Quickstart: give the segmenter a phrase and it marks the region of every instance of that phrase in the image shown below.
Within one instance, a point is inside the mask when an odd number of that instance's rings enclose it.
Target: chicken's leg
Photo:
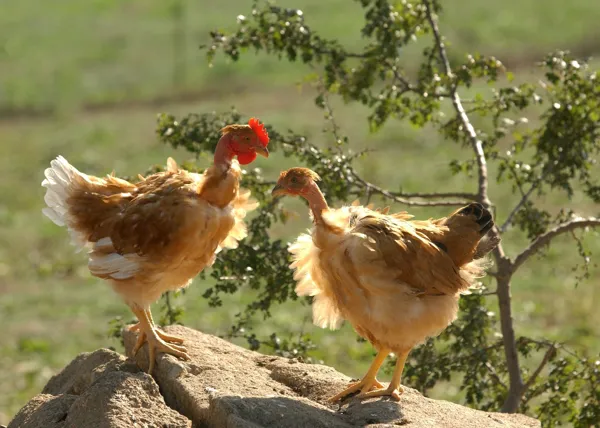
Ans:
[[[381,389],[373,391],[363,391],[356,397],[363,398],[368,398],[382,396],[392,396],[396,400],[400,401],[400,395],[402,394],[403,390],[400,384],[403,371],[406,360],[410,351],[406,351],[398,355],[395,369],[393,374],[392,379],[387,389]]]
[[[388,349],[383,349],[379,351],[365,376],[360,381],[353,384],[343,391],[329,399],[330,402],[335,402],[352,393],[361,390],[361,395],[371,390],[375,386],[382,387],[382,385],[377,381],[376,376],[385,359],[390,352]]]
[[[162,352],[173,355],[186,360],[189,360],[190,358],[185,347],[175,344],[170,344],[161,338],[161,336],[156,328],[153,324],[151,316],[148,315],[148,310],[141,309],[137,307],[131,307],[132,310],[139,320],[139,325],[140,335],[136,344],[133,350],[133,354],[135,355],[146,339],[148,344],[149,364],[148,374],[151,374],[153,370],[155,362],[155,355],[156,351]]]
[[[184,339],[178,336],[170,335],[159,329],[155,324],[153,320],[151,311],[148,308],[143,311],[145,311],[152,327],[153,327],[156,333],[160,338],[169,343],[180,344],[184,343]],[[146,340],[146,334],[142,331],[139,335],[136,344],[134,348],[134,356],[138,352],[141,347]],[[140,322],[139,322],[129,327],[129,331],[141,331]]]

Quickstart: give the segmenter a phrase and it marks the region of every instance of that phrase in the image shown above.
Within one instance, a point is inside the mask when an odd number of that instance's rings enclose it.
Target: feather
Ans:
[[[175,160],[171,157],[170,156],[167,160],[167,171],[173,173],[177,173],[179,170],[178,166]]]
[[[90,253],[90,257],[88,263],[88,268],[93,275],[102,278],[110,278],[120,280],[132,278],[139,270],[144,260],[138,255],[134,253],[121,255],[115,252],[108,252],[110,247],[114,250],[111,239],[107,237],[97,242],[93,249]]]
[[[111,175],[100,178],[81,173],[59,156],[45,172],[46,178],[42,184],[46,189],[44,214],[58,225],[65,225],[80,245],[90,247],[88,267],[92,275],[109,280],[114,289],[130,303],[146,307],[159,298],[163,292],[184,287],[202,270],[213,263],[216,255],[223,247],[234,248],[247,234],[244,217],[259,205],[251,196],[250,191],[238,188],[241,172],[238,161],[233,161],[227,171],[214,165],[206,169],[203,174],[191,173],[180,169],[172,158],[168,158],[166,171],[143,177],[135,185]]]
[[[60,156],[51,161],[51,167],[45,170],[45,178],[42,182],[42,186],[46,188],[46,192],[44,199],[47,206],[41,212],[58,226],[67,226],[72,239],[71,242],[79,247],[78,251],[87,244],[87,240],[83,234],[75,228],[72,216],[69,211],[69,205],[68,200],[74,188],[77,188],[79,182],[88,182],[89,178],[67,162],[64,157]]]
[[[477,279],[485,274],[488,260],[472,258],[481,238],[478,214],[466,214],[460,210],[443,219],[423,221],[411,220],[412,216],[404,212],[388,214],[389,207],[379,210],[354,204],[337,209],[323,211],[322,219],[309,234],[301,234],[289,248],[293,261],[290,266],[294,271],[294,278],[297,282],[296,293],[300,296],[313,296],[313,322],[323,328],[338,328],[344,319],[349,320],[357,332],[379,347],[383,346],[399,352],[408,349],[441,332],[457,317],[459,295],[474,285]],[[447,252],[439,245],[440,241],[448,246]],[[465,259],[465,263],[456,265],[455,261]]]

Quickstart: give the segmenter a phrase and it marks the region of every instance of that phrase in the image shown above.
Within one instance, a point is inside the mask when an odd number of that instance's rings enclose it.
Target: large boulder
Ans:
[[[167,404],[189,418],[198,426],[235,428],[282,427],[363,427],[406,426],[411,428],[432,427],[480,428],[487,427],[540,427],[540,422],[525,416],[482,412],[449,402],[425,398],[417,391],[406,387],[399,403],[387,398],[375,398],[368,400],[349,399],[341,405],[328,403],[326,399],[347,386],[351,379],[328,366],[300,363],[294,360],[264,355],[239,347],[217,337],[179,326],[173,326],[166,329],[170,334],[183,336],[192,361],[185,362],[169,355],[160,355],[156,360],[155,377]],[[126,350],[129,355],[136,341],[136,334],[125,331],[124,336]],[[140,367],[147,368],[147,356],[145,346],[135,357]]]
[[[181,361],[172,356],[161,354],[157,357],[153,378],[140,371],[138,365],[146,370],[148,364],[146,346],[134,357],[137,365],[118,354],[105,350],[80,355],[60,373],[51,379],[40,395],[33,398],[16,416],[8,427],[187,427],[191,426],[229,428],[298,427],[408,427],[513,428],[540,427],[540,422],[526,416],[482,412],[444,401],[427,399],[416,391],[406,387],[399,403],[384,397],[366,400],[350,399],[341,404],[329,404],[327,398],[345,387],[351,379],[326,366],[305,364],[283,358],[267,356],[241,348],[219,338],[180,326],[166,328],[169,333],[184,337],[192,361]],[[136,339],[135,333],[124,331],[126,352],[130,355]]]
[[[163,427],[183,428],[191,427],[191,421],[166,405],[155,381],[122,355],[106,349],[101,349],[91,353],[81,354],[59,373],[50,380],[42,392],[25,405],[10,423],[7,428],[71,428],[94,427],[100,428]]]

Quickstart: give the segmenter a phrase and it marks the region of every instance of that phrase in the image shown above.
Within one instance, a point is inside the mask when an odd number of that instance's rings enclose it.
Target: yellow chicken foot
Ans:
[[[184,341],[184,339],[177,336],[173,336],[166,333],[154,326],[154,331],[158,337],[168,343],[175,345],[182,344]],[[136,344],[133,349],[133,355],[135,356],[139,350],[143,345],[146,341],[146,333],[142,331],[139,333]],[[139,323],[130,328],[131,331],[136,331],[140,330]],[[177,346],[177,348],[182,348],[180,349],[185,350],[185,346]]]
[[[155,324],[153,320],[152,315],[150,310],[143,310],[145,311],[152,326],[159,337],[168,343],[181,344],[184,342],[184,339],[178,336],[170,335],[159,329]],[[138,337],[138,342],[136,345],[134,355],[135,355],[144,342],[146,337],[143,331]],[[129,327],[129,331],[140,331],[140,322],[139,322]]]
[[[356,398],[370,398],[382,396],[390,396],[396,400],[396,401],[400,401],[400,396],[403,392],[401,385],[400,387],[401,378],[406,360],[410,351],[399,354],[398,356],[395,369],[392,378],[391,382],[387,388],[373,391],[362,391]]]
[[[183,338],[178,336],[170,335],[161,330],[157,327],[156,326],[153,319],[151,311],[147,308],[145,311],[151,323],[159,337],[166,341],[170,343],[181,344],[185,341],[184,340]]]
[[[152,373],[155,363],[155,356],[157,351],[169,354],[188,361],[190,358],[185,347],[183,346],[168,343],[160,337],[159,331],[152,324],[152,320],[148,316],[147,311],[137,308],[132,308],[132,310],[139,320],[139,327],[140,333],[136,344],[133,350],[134,355],[137,353],[145,341],[148,343],[149,365],[148,374]]]
[[[351,385],[346,389],[329,399],[328,401],[333,403],[348,395],[360,390],[361,391],[361,395],[370,391],[375,387],[379,388],[383,388],[383,386],[376,378],[377,373],[390,351],[386,349],[387,350],[380,350],[374,360],[365,376],[358,382]]]

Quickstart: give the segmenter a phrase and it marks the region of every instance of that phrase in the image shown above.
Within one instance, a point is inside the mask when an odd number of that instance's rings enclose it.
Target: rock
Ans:
[[[514,428],[541,427],[539,422],[526,416],[482,412],[448,402],[425,398],[415,390],[406,387],[399,403],[384,397],[361,401],[355,398],[347,400],[341,405],[328,403],[327,398],[338,392],[351,380],[328,366],[304,364],[294,360],[264,355],[244,349],[218,338],[183,327],[173,326],[166,329],[169,333],[184,337],[192,361],[184,362],[170,355],[158,354],[153,379],[137,367],[147,368],[147,347],[143,347],[133,361],[106,349],[80,355],[49,381],[41,393],[24,406],[7,427],[75,428],[194,427],[242,428],[282,427],[341,428],[364,427],[376,428],[404,426],[411,428],[437,427],[456,428]],[[126,352],[130,354],[136,340],[135,333],[124,331]]]
[[[105,349],[101,349],[92,353],[81,354],[59,373],[50,380],[42,392],[25,405],[9,424],[7,428],[32,428],[36,427],[53,428],[105,427],[109,428],[154,427],[191,427],[191,421],[166,405],[157,385],[153,378],[140,370],[134,363],[128,361],[121,355]]]
[[[77,398],[76,396],[65,394],[59,396],[55,396],[48,394],[39,394],[30,400],[19,412],[9,424],[8,428],[44,427],[51,428],[66,427],[65,422],[71,406]]]
[[[263,355],[237,346],[216,337],[180,326],[173,326],[166,329],[169,333],[183,337],[192,361],[185,362],[169,355],[160,354],[157,358],[154,375],[167,404],[192,420],[195,426],[236,428],[285,427],[295,428],[304,427],[380,427],[407,426],[411,428],[431,427],[468,428],[494,427],[511,428],[540,427],[540,423],[534,419],[518,414],[511,415],[478,411],[448,402],[425,398],[417,391],[406,387],[400,403],[384,398],[378,398],[362,401],[355,399],[346,400],[342,406],[329,404],[326,399],[348,385],[350,379],[327,366],[301,363],[288,359]],[[124,331],[125,348],[130,354],[136,340],[135,333]],[[145,346],[136,357],[137,364],[147,369],[147,355]]]

